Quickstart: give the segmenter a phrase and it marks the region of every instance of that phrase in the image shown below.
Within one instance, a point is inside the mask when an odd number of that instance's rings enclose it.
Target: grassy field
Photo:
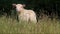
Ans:
[[[50,19],[44,18],[46,19],[39,20],[39,22],[35,24],[33,23],[27,23],[23,22],[21,23],[17,22],[17,20],[11,18],[7,18],[4,16],[2,17],[0,17],[0,34],[60,34],[60,25],[59,20],[54,19],[53,21]]]

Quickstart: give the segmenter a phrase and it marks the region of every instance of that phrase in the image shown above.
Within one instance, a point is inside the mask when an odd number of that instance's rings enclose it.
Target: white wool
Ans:
[[[37,21],[35,12],[32,10],[30,10],[24,9],[22,4],[17,4],[16,7],[17,12],[18,10],[18,14],[19,20],[30,22],[32,22],[36,23]]]

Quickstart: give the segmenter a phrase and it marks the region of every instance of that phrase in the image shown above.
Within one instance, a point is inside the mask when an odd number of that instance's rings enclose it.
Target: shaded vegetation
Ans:
[[[8,0],[0,0],[0,17],[1,15],[7,15],[7,16],[11,16],[11,13],[16,14],[16,11],[12,12],[11,10],[16,10],[12,6],[13,3],[16,3],[17,4],[17,3],[26,4],[26,7],[25,7],[26,9],[33,9],[36,13],[38,18],[40,16],[40,14],[42,11],[39,11],[43,9],[44,11],[47,11],[47,14],[46,15],[53,16],[51,15],[52,13],[58,16],[59,19],[60,18],[60,1],[59,0],[9,0],[9,1]],[[14,13],[15,12],[15,13]]]

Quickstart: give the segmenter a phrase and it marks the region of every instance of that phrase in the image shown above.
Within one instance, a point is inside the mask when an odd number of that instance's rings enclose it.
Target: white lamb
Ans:
[[[12,5],[16,7],[16,11],[18,12],[18,17],[20,22],[22,19],[22,21],[31,22],[37,23],[36,15],[34,11],[32,10],[28,10],[24,8],[26,6],[22,4],[14,4]]]

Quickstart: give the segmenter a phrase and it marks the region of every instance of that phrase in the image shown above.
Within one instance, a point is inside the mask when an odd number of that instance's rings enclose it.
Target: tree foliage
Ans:
[[[12,12],[9,10],[12,10],[12,4],[14,3],[19,4],[17,3],[26,4],[26,8],[28,9],[32,9],[36,11],[36,12],[40,12],[38,11],[43,8],[46,10],[52,10],[52,8],[55,10],[57,10],[59,13],[60,9],[59,11],[60,7],[60,1],[58,0],[0,0],[0,14],[1,12],[1,11],[9,14],[10,13]],[[56,7],[56,5],[57,5],[57,6]],[[56,9],[56,8],[57,8],[58,9]],[[3,11],[3,9],[4,9],[4,10]]]

